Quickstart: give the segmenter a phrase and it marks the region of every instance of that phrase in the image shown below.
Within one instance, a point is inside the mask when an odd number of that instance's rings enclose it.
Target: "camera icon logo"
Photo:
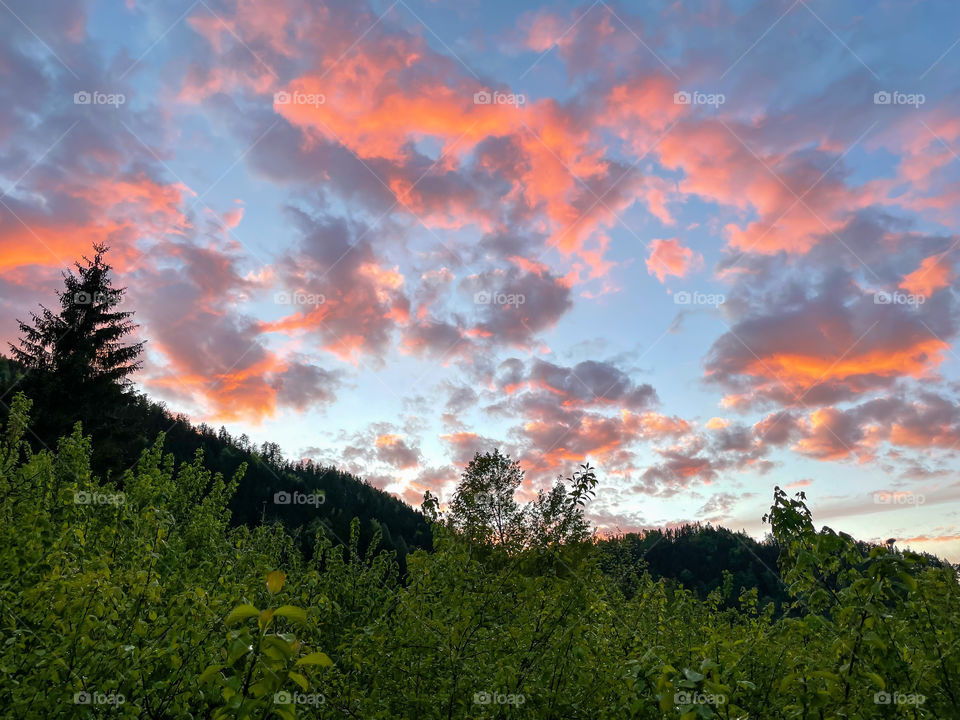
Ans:
[[[287,705],[293,703],[293,697],[289,692],[285,691],[280,691],[274,694],[273,701],[276,704],[280,704]]]
[[[883,305],[891,304],[892,300],[892,295],[889,293],[884,291],[880,291],[874,294],[874,304]]]
[[[874,700],[875,704],[891,704],[892,700],[891,694],[885,691],[881,691],[874,694]]]
[[[492,103],[492,95],[488,90],[484,89],[475,93],[473,97],[474,99],[474,103],[478,105],[488,105]]]
[[[92,700],[91,694],[85,691],[81,691],[74,694],[73,698],[74,704],[87,705],[91,704]]]
[[[674,94],[674,103],[680,105],[690,105],[692,101],[692,96],[690,92],[684,91],[679,91]]]
[[[291,96],[289,92],[283,91],[279,91],[274,94],[274,104],[279,105],[285,105],[290,104],[291,100]]]
[[[93,303],[93,298],[91,294],[85,291],[81,291],[74,294],[74,303],[78,305],[89,305]]]
[[[891,104],[891,94],[886,91],[879,91],[874,94],[874,104],[879,105],[887,105]]]
[[[674,694],[674,703],[677,705],[686,705],[693,704],[693,695],[690,693],[685,691],[681,691]]]
[[[486,705],[492,703],[492,696],[490,692],[485,691],[474,693],[474,704]]]
[[[691,296],[689,292],[685,291],[680,291],[674,294],[674,300],[675,304],[683,305],[687,305],[691,303]]]
[[[74,94],[74,103],[78,105],[87,105],[91,104],[92,97],[90,92],[85,91],[79,91]]]
[[[286,505],[291,503],[291,494],[285,491],[280,491],[274,494],[274,503],[277,504]]]
[[[86,505],[91,503],[91,494],[87,492],[83,491],[78,491],[74,493],[74,504]]]
[[[490,304],[492,297],[490,291],[480,291],[474,294],[474,303],[483,305]]]

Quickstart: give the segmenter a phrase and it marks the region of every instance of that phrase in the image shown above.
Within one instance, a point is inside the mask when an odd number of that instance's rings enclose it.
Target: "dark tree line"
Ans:
[[[741,590],[756,588],[760,605],[774,603],[779,609],[788,600],[789,594],[782,582],[778,568],[780,549],[770,538],[760,542],[743,533],[697,524],[662,530],[656,529],[641,534],[631,533],[603,540],[599,544],[601,552],[601,567],[606,574],[616,579],[627,596],[631,596],[640,572],[645,569],[654,578],[675,580],[704,599],[713,591],[721,591],[726,606],[736,606]]]

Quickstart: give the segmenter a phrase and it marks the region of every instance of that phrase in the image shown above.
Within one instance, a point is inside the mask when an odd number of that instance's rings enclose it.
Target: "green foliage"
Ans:
[[[540,491],[533,502],[521,507],[514,497],[525,476],[519,464],[496,450],[482,454],[477,452],[463,474],[450,508],[448,523],[462,538],[480,545],[492,545],[510,551],[585,541],[591,533],[583,515],[585,506],[593,494],[597,481],[595,471],[588,465],[583,465],[568,479],[559,478],[548,492]],[[436,499],[427,490],[423,503],[423,514],[435,521],[439,518]]]
[[[267,716],[274,713],[285,720],[296,718],[295,693],[310,690],[310,683],[305,673],[316,667],[332,667],[333,663],[327,655],[319,651],[304,653],[302,644],[292,631],[296,625],[302,627],[308,624],[307,612],[300,607],[287,605],[259,610],[251,604],[242,604],[232,609],[223,622],[229,629],[224,647],[220,649],[221,663],[209,666],[200,676],[200,684],[211,683],[219,687],[223,704],[213,714],[213,719],[230,718],[242,719]],[[285,572],[274,570],[267,576],[266,585],[269,593],[278,594],[286,582]],[[281,632],[280,624],[288,625]]]
[[[496,450],[482,454],[478,452],[470,462],[463,474],[450,510],[452,524],[466,537],[480,543],[492,542],[504,546],[518,546],[522,541],[524,514],[514,497],[523,480],[523,472],[519,464]]]
[[[588,467],[508,515],[522,517],[518,543],[499,542],[497,536],[466,537],[429,502],[435,548],[412,553],[403,577],[394,552],[380,549],[381,529],[363,546],[361,521],[351,521],[342,546],[317,526],[308,556],[281,524],[232,525],[230,498],[242,482],[242,467],[229,479],[207,469],[203,452],[179,464],[158,439],[116,485],[90,471],[91,443],[79,425],[52,450],[34,451],[28,442],[30,401],[18,394],[0,441],[0,702],[4,718],[317,718],[347,720],[519,718],[567,720],[734,718],[801,720],[955,717],[960,683],[960,594],[954,569],[888,546],[870,548],[828,528],[816,529],[801,496],[789,498],[778,489],[769,516],[787,599],[781,613],[752,587],[739,592],[732,572],[704,596],[638,568],[630,545],[596,541],[580,533],[583,507],[596,478]],[[471,527],[496,527],[495,519],[477,514]],[[476,475],[462,490],[484,491]]]

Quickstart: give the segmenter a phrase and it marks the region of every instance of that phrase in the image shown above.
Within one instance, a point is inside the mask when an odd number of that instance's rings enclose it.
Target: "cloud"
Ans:
[[[405,439],[397,434],[390,433],[378,436],[375,442],[377,459],[399,470],[420,466],[420,451],[416,448],[410,447]]]
[[[695,253],[689,248],[682,246],[676,238],[667,240],[654,239],[650,245],[651,251],[646,263],[648,272],[656,277],[663,284],[668,275],[683,278],[702,263],[703,259],[701,255]]]
[[[760,311],[735,323],[711,348],[706,360],[706,380],[730,390],[726,405],[741,408],[763,403],[819,405],[833,403],[892,386],[900,378],[931,378],[950,347],[947,341],[956,331],[947,302],[929,303],[917,308],[900,304],[876,302],[877,295],[864,293],[843,273],[835,273],[823,281],[818,289],[797,296],[790,287],[769,298]]]
[[[381,356],[389,346],[397,324],[408,321],[410,304],[403,290],[405,279],[396,267],[390,267],[378,258],[364,228],[348,224],[345,220],[322,216],[314,217],[296,208],[288,208],[288,214],[300,235],[299,244],[278,262],[276,270],[281,287],[278,291],[283,299],[290,299],[289,314],[278,320],[262,323],[259,330],[294,335],[306,334],[315,340],[318,346],[345,361],[356,362],[364,355]]]
[[[654,388],[648,384],[635,382],[628,374],[611,362],[586,360],[568,367],[536,358],[526,363],[516,357],[502,361],[493,374],[491,384],[494,400],[482,408],[492,417],[502,417],[516,423],[511,430],[511,446],[533,480],[538,481],[568,469],[571,463],[581,463],[589,459],[604,466],[607,471],[627,475],[633,472],[635,461],[634,446],[640,442],[674,436],[687,432],[689,425],[680,418],[663,415],[650,410],[658,401]]]
[[[598,406],[611,406],[631,410],[644,408],[657,401],[656,391],[648,384],[637,384],[624,372],[610,363],[590,360],[581,362],[573,366],[561,366],[543,360],[535,359],[526,366],[515,358],[502,362],[494,383],[509,395],[522,388],[545,391],[557,400],[557,405],[565,407]],[[533,394],[543,398],[545,393],[528,393],[527,397]]]
[[[440,435],[440,439],[446,444],[452,453],[451,460],[453,464],[459,467],[465,467],[474,457],[476,453],[488,452],[501,446],[499,442],[473,432],[457,432]]]
[[[324,370],[302,354],[283,355],[266,348],[258,321],[237,309],[237,304],[258,288],[256,282],[241,275],[236,247],[226,250],[193,242],[181,241],[155,246],[153,262],[143,262],[131,277],[131,296],[150,341],[148,347],[150,354],[143,383],[153,391],[193,407],[199,416],[230,420],[241,418],[257,421],[274,416],[280,406],[302,411],[334,402],[343,377],[340,372]]]
[[[941,254],[924,258],[918,268],[904,276],[898,287],[918,296],[928,297],[941,288],[949,287],[953,280],[953,270],[952,263]]]

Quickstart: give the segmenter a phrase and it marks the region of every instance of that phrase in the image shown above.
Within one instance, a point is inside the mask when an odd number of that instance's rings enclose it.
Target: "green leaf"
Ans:
[[[282,659],[287,660],[291,658],[294,652],[291,644],[278,636],[271,635],[264,638],[261,646],[265,654],[274,659]]]
[[[904,571],[899,571],[898,576],[902,582],[907,588],[908,590],[913,591],[917,590],[917,583],[914,577],[910,574]]]
[[[248,604],[244,604],[236,607],[227,615],[224,621],[227,626],[232,625],[258,615],[260,611],[252,605]]]
[[[268,574],[266,581],[268,591],[272,594],[278,593],[284,586],[287,574],[279,570],[275,570]]]
[[[313,652],[299,659],[296,663],[297,666],[310,665],[318,665],[326,667],[333,667],[333,662],[325,653],[319,652]]]
[[[222,665],[211,665],[199,676],[198,680],[199,684],[204,684],[209,681],[221,671],[225,667]]]
[[[307,624],[307,619],[306,612],[301,608],[290,605],[285,605],[278,608],[274,611],[274,615],[282,617],[286,617],[302,624]]]

